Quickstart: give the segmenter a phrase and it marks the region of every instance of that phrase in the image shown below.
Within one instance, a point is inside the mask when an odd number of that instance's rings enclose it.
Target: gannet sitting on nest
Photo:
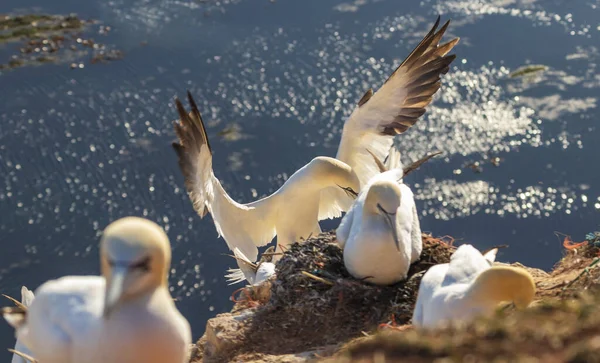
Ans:
[[[336,232],[338,244],[343,248],[344,264],[349,273],[356,278],[380,285],[389,285],[405,279],[411,264],[419,259],[422,249],[421,230],[413,194],[410,188],[402,182],[402,178],[411,170],[436,154],[425,157],[404,170],[400,161],[400,155],[393,147],[387,160],[389,166],[385,166],[373,155],[381,173],[374,176],[361,191],[355,203],[342,220]]]
[[[425,109],[441,85],[440,76],[448,71],[450,63],[455,59],[455,55],[447,55],[458,42],[458,37],[442,45],[438,44],[448,26],[449,21],[437,30],[440,20],[439,16],[436,23],[419,44],[393,73],[376,93],[369,89],[360,100],[352,114],[345,122],[336,158],[318,157],[294,173],[278,191],[263,199],[247,204],[239,204],[229,197],[214,174],[212,168],[212,153],[200,114],[192,98],[187,94],[193,110],[188,114],[176,99],[180,120],[175,122],[175,130],[180,142],[172,144],[178,154],[180,168],[185,178],[185,185],[196,212],[202,217],[210,212],[219,235],[223,237],[231,251],[237,247],[250,261],[256,261],[258,254],[257,246],[267,245],[277,234],[277,246],[285,246],[321,232],[318,220],[338,217],[350,208],[361,186],[379,172],[367,149],[379,159],[383,159],[392,144],[394,136],[407,130],[425,113]]]
[[[191,333],[189,324],[176,308],[169,292],[167,280],[171,257],[170,243],[166,234],[157,224],[141,218],[127,217],[112,223],[104,230],[100,247],[102,276],[68,276],[46,282],[36,290],[34,301],[27,310],[16,308],[4,308],[2,312],[6,320],[16,328],[16,335],[31,351],[34,357],[42,363],[140,363],[188,363]]]
[[[258,263],[254,263],[247,258],[236,246],[233,251],[235,256],[231,256],[236,259],[239,269],[227,269],[229,274],[225,276],[230,285],[238,283],[246,280],[251,285],[258,285],[260,284],[275,274],[275,264],[272,262],[275,249],[272,245],[263,254],[259,262]]]
[[[525,269],[508,266],[491,266],[495,258],[497,249],[493,249],[484,255],[470,245],[461,245],[451,257],[450,263],[433,266],[425,274],[421,282],[412,321],[414,326],[420,328],[434,328],[449,322],[467,321],[477,316],[491,313],[500,302],[507,301],[513,302],[517,308],[525,308],[532,302],[536,289],[535,284],[531,276]]]

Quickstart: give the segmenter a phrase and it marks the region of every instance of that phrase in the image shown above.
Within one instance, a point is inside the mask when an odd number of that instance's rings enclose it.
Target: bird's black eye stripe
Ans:
[[[132,269],[139,269],[144,271],[148,271],[149,269],[150,259],[151,258],[147,257],[146,258],[139,262],[129,265],[129,268]]]
[[[393,212],[395,213],[391,213],[387,212],[378,202],[377,207],[381,212],[386,214],[389,215],[394,215],[397,213]]]

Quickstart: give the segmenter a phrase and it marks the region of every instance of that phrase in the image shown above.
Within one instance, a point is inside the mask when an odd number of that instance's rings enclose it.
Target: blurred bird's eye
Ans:
[[[393,213],[391,213],[385,210],[381,205],[381,204],[378,203],[377,206],[378,210],[383,213],[388,215],[392,216],[396,214],[395,212]]]
[[[146,257],[146,258],[139,262],[133,264],[129,266],[131,270],[132,269],[138,269],[144,271],[149,271],[149,269],[150,257]]]

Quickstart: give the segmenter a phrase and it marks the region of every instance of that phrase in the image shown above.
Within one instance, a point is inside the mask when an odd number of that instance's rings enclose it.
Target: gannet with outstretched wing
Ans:
[[[266,245],[277,235],[278,246],[285,246],[314,234],[320,233],[319,220],[337,217],[349,209],[360,187],[378,173],[377,167],[371,158],[370,152],[381,160],[387,154],[393,141],[393,136],[407,130],[424,113],[434,94],[440,87],[440,76],[447,72],[455,56],[446,54],[459,42],[457,38],[443,45],[439,43],[450,22],[437,29],[440,21],[439,17],[430,31],[375,94],[370,90],[362,97],[353,113],[345,123],[336,158],[317,157],[296,172],[278,191],[267,197],[248,204],[240,204],[229,197],[214,174],[212,167],[212,153],[201,116],[192,97],[187,93],[193,110],[188,114],[180,102],[176,100],[180,120],[175,122],[175,130],[180,142],[173,145],[178,155],[180,168],[185,178],[186,189],[197,213],[203,218],[210,211],[219,235],[223,237],[231,250],[237,247],[246,257],[253,261],[257,259],[258,251],[256,247]]]
[[[239,249],[242,254],[252,261],[256,261],[258,253],[257,246],[267,245],[277,234],[277,246],[286,246],[321,232],[318,220],[321,190],[328,187],[337,188],[355,197],[360,184],[358,179],[349,166],[339,160],[328,157],[317,157],[294,173],[276,192],[262,199],[246,204],[237,203],[225,191],[212,169],[212,151],[201,115],[192,96],[188,93],[188,99],[192,110],[189,114],[178,99],[175,100],[180,119],[173,124],[180,143],[172,143],[178,155],[180,169],[184,175],[186,188],[195,209],[202,218],[209,211],[219,234],[223,237],[231,250]]]

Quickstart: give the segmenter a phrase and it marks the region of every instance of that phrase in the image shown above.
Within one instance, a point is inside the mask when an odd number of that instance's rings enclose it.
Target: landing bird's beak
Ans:
[[[114,266],[112,270],[111,277],[106,283],[104,310],[103,315],[105,319],[108,319],[113,309],[117,306],[120,301],[123,291],[124,284],[128,271],[127,267]]]
[[[342,187],[341,185],[337,184],[335,184],[339,187],[347,194],[350,198],[355,199],[358,197],[358,193],[354,191],[351,187]]]
[[[378,204],[377,206],[380,211],[381,211],[384,218],[389,227],[390,227],[395,244],[398,250],[400,251],[400,244],[399,237],[398,226],[396,222],[396,213],[389,213]]]

